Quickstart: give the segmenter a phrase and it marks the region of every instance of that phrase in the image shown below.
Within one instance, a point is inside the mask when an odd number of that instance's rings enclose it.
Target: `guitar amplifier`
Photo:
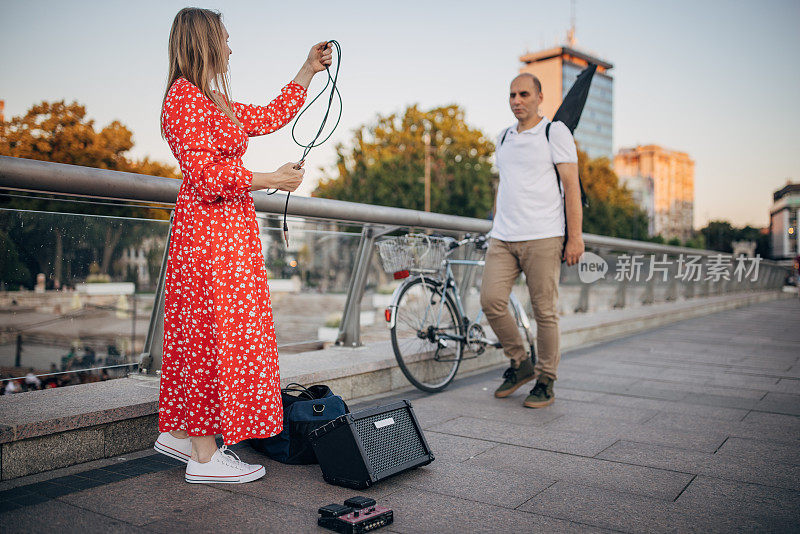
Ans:
[[[398,402],[342,415],[310,433],[309,438],[323,473],[323,477],[327,483],[357,489],[364,489],[379,481],[409,469],[429,464],[434,458],[408,400]]]

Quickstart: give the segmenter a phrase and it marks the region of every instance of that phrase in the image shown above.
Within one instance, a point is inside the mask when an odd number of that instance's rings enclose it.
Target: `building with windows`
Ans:
[[[800,217],[800,183],[792,183],[787,181],[786,185],[773,193],[773,204],[770,211],[770,225],[769,229],[771,257],[779,261],[791,261],[800,254],[800,247],[797,236]]]
[[[591,63],[598,65],[580,122],[575,132],[576,144],[592,158],[601,157],[613,158],[613,79],[609,72],[613,68],[612,64],[577,49],[573,31],[568,34],[568,44],[536,52],[523,54],[519,59],[523,63],[519,72],[534,74],[541,82],[544,99],[542,105],[542,114],[551,119],[580,72]]]
[[[652,231],[653,235],[660,235],[667,239],[677,238],[683,241],[693,238],[694,172],[694,162],[687,153],[668,150],[656,145],[647,145],[621,149],[614,158],[614,169],[624,184],[639,177],[651,178],[653,191]]]

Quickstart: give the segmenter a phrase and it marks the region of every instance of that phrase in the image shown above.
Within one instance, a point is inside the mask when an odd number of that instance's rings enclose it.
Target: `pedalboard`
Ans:
[[[377,505],[375,499],[359,496],[346,499],[343,505],[337,504],[330,504],[319,508],[318,525],[342,534],[359,534],[372,531],[393,523],[393,510]]]

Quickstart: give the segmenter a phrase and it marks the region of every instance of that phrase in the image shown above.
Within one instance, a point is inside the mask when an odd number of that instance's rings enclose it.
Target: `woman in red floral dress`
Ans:
[[[302,107],[311,78],[331,64],[331,48],[326,42],[314,46],[296,78],[282,89],[281,94],[267,106],[246,105],[230,101],[226,77],[229,56],[228,35],[218,12],[188,7],[176,14],[169,39],[169,79],[161,116],[162,131],[184,174],[174,213],[166,277],[163,363],[160,382],[158,451],[187,462],[186,477],[187,482],[247,482],[264,476],[264,466],[243,463],[226,446],[248,438],[266,438],[282,431],[282,409],[276,340],[265,266],[251,191],[270,188],[294,191],[301,182],[304,170],[290,162],[271,173],[250,172],[241,163],[250,137],[268,134],[287,124]],[[217,450],[215,435],[222,434],[224,446]]]

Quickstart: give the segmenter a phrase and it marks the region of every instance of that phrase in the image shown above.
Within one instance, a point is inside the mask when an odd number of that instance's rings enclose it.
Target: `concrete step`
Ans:
[[[132,375],[128,378],[0,397],[0,479],[5,480],[97,459],[111,457],[152,446],[157,434],[157,407],[159,387],[158,377]],[[297,382],[308,385],[324,383],[348,400],[406,388],[410,385],[398,367],[389,341],[380,341],[356,348],[332,347],[328,349],[280,355],[282,383]],[[700,298],[628,309],[565,317],[561,321],[562,347],[564,351],[605,341],[674,322],[729,309],[792,296],[770,291]],[[500,350],[492,349],[477,358],[464,360],[458,375],[507,365],[507,360]]]

